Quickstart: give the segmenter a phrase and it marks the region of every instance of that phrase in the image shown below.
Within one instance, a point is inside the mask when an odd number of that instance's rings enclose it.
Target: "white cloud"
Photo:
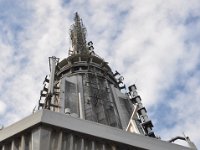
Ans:
[[[3,115],[4,114],[6,110],[6,106],[4,102],[0,101],[0,115]]]
[[[69,40],[68,36],[70,24],[72,24],[73,13],[77,11],[80,13],[84,23],[88,30],[88,39],[93,41],[96,53],[109,62],[113,70],[117,70],[124,75],[126,84],[129,85],[135,83],[142,98],[144,103],[149,109],[161,103],[164,103],[178,113],[171,117],[172,121],[177,119],[181,121],[173,127],[160,130],[161,136],[169,139],[172,135],[167,133],[179,134],[184,131],[200,146],[198,135],[194,128],[199,125],[199,121],[194,119],[196,114],[199,118],[199,112],[197,107],[199,103],[198,98],[200,97],[199,90],[200,83],[198,69],[200,52],[199,49],[200,45],[196,40],[200,35],[198,30],[200,23],[198,19],[193,20],[190,16],[200,17],[200,3],[196,0],[175,0],[163,1],[159,0],[149,1],[134,0],[130,1],[101,1],[97,0],[91,1],[70,1],[66,4],[59,0],[55,1],[38,0],[22,4],[17,4],[26,7],[30,14],[23,18],[17,18],[12,14],[18,24],[23,25],[23,30],[13,30],[9,23],[0,20],[1,31],[0,40],[0,49],[5,51],[0,56],[1,61],[0,66],[1,71],[0,82],[1,87],[0,92],[1,105],[8,109],[4,109],[0,114],[7,111],[5,124],[9,124],[29,114],[38,100],[43,78],[48,72],[48,57],[54,55],[61,58],[67,57],[69,45]],[[181,85],[188,90],[173,89]],[[156,112],[151,112],[157,123]],[[169,92],[172,87],[172,93],[174,94],[172,99]],[[189,98],[190,107],[185,111],[188,103]],[[17,37],[17,43],[13,43]],[[189,21],[192,25],[187,25]]]

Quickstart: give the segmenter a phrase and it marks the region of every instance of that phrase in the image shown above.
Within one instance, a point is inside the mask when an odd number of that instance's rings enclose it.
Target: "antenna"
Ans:
[[[88,51],[86,47],[86,32],[87,32],[85,27],[82,22],[81,18],[80,18],[78,13],[76,11],[74,19],[74,23],[71,27],[70,31],[70,35],[71,39],[73,52],[70,52],[70,54],[80,54],[87,53]]]

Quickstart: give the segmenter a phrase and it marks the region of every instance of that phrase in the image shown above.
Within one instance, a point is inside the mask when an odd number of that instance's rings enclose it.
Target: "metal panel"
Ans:
[[[31,126],[35,125],[41,121],[41,117],[43,116],[43,110],[39,111],[36,111],[38,112],[25,118],[15,123],[10,126],[7,127],[2,130],[0,130],[0,142],[16,134],[17,133],[21,132],[26,129],[30,127]]]
[[[47,128],[40,128],[40,149],[43,150],[49,150],[50,149],[51,137],[51,132],[52,134],[51,129]]]
[[[76,84],[66,80],[65,83],[65,108],[69,108],[72,114],[73,113],[79,114],[78,101],[78,95],[77,91]]]
[[[0,133],[1,138],[0,145],[1,149],[11,150],[12,140],[20,139],[21,149],[26,146],[25,150],[34,150],[30,148],[30,143],[33,143],[41,145],[45,140],[47,145],[51,145],[50,149],[54,149],[77,150],[83,149],[83,144],[85,150],[93,150],[91,149],[100,150],[104,149],[107,150],[122,150],[146,150],[144,149],[153,150],[192,150],[189,148],[185,147],[163,141],[157,139],[131,133],[126,132],[122,130],[97,123],[76,118],[60,113],[53,112],[48,110],[43,110],[36,113],[23,120],[16,123],[9,127],[3,129]],[[48,143],[48,138],[44,139],[43,135],[51,135],[50,138],[51,143]],[[31,123],[33,124],[25,122],[33,119],[35,120]],[[63,132],[62,138],[60,138],[60,134],[61,130]],[[39,141],[35,141],[38,136],[39,134]],[[44,147],[39,146],[39,150]],[[51,133],[46,134],[46,131],[48,131]],[[29,133],[33,133],[32,137]],[[35,144],[33,148],[37,147],[38,148]],[[61,144],[63,147],[59,148]],[[35,126],[36,124],[40,127]]]
[[[32,142],[31,146],[32,148],[30,149],[35,150],[40,150],[40,141],[41,143],[40,138],[40,130],[37,128],[33,130],[32,133]]]

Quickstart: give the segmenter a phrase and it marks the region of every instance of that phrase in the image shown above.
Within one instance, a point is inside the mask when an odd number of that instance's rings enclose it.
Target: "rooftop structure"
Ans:
[[[137,93],[137,89],[135,85],[129,86],[127,90],[123,82],[124,78],[117,71],[113,72],[107,62],[96,54],[94,51],[93,41],[87,43],[86,36],[86,30],[77,12],[74,19],[74,23],[71,27],[70,32],[71,41],[72,45],[69,51],[69,56],[61,61],[54,56],[49,58],[50,74],[45,77],[43,89],[41,90],[37,110],[35,109],[32,115],[0,131],[0,149],[5,150],[54,150],[62,150],[66,149],[73,150],[134,150],[184,150],[195,149],[195,145],[186,137],[177,137],[168,142],[158,139],[153,131],[153,123],[148,117],[146,108],[142,105],[141,98]],[[186,147],[171,143],[177,139],[181,139],[186,140],[191,148]]]

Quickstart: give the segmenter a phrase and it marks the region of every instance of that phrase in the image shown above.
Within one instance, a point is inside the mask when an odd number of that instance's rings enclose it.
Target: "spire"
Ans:
[[[76,11],[74,19],[74,23],[71,27],[70,31],[70,35],[72,43],[72,50],[70,52],[73,54],[82,54],[87,52],[86,45],[86,29],[83,24],[82,21],[77,12]]]

